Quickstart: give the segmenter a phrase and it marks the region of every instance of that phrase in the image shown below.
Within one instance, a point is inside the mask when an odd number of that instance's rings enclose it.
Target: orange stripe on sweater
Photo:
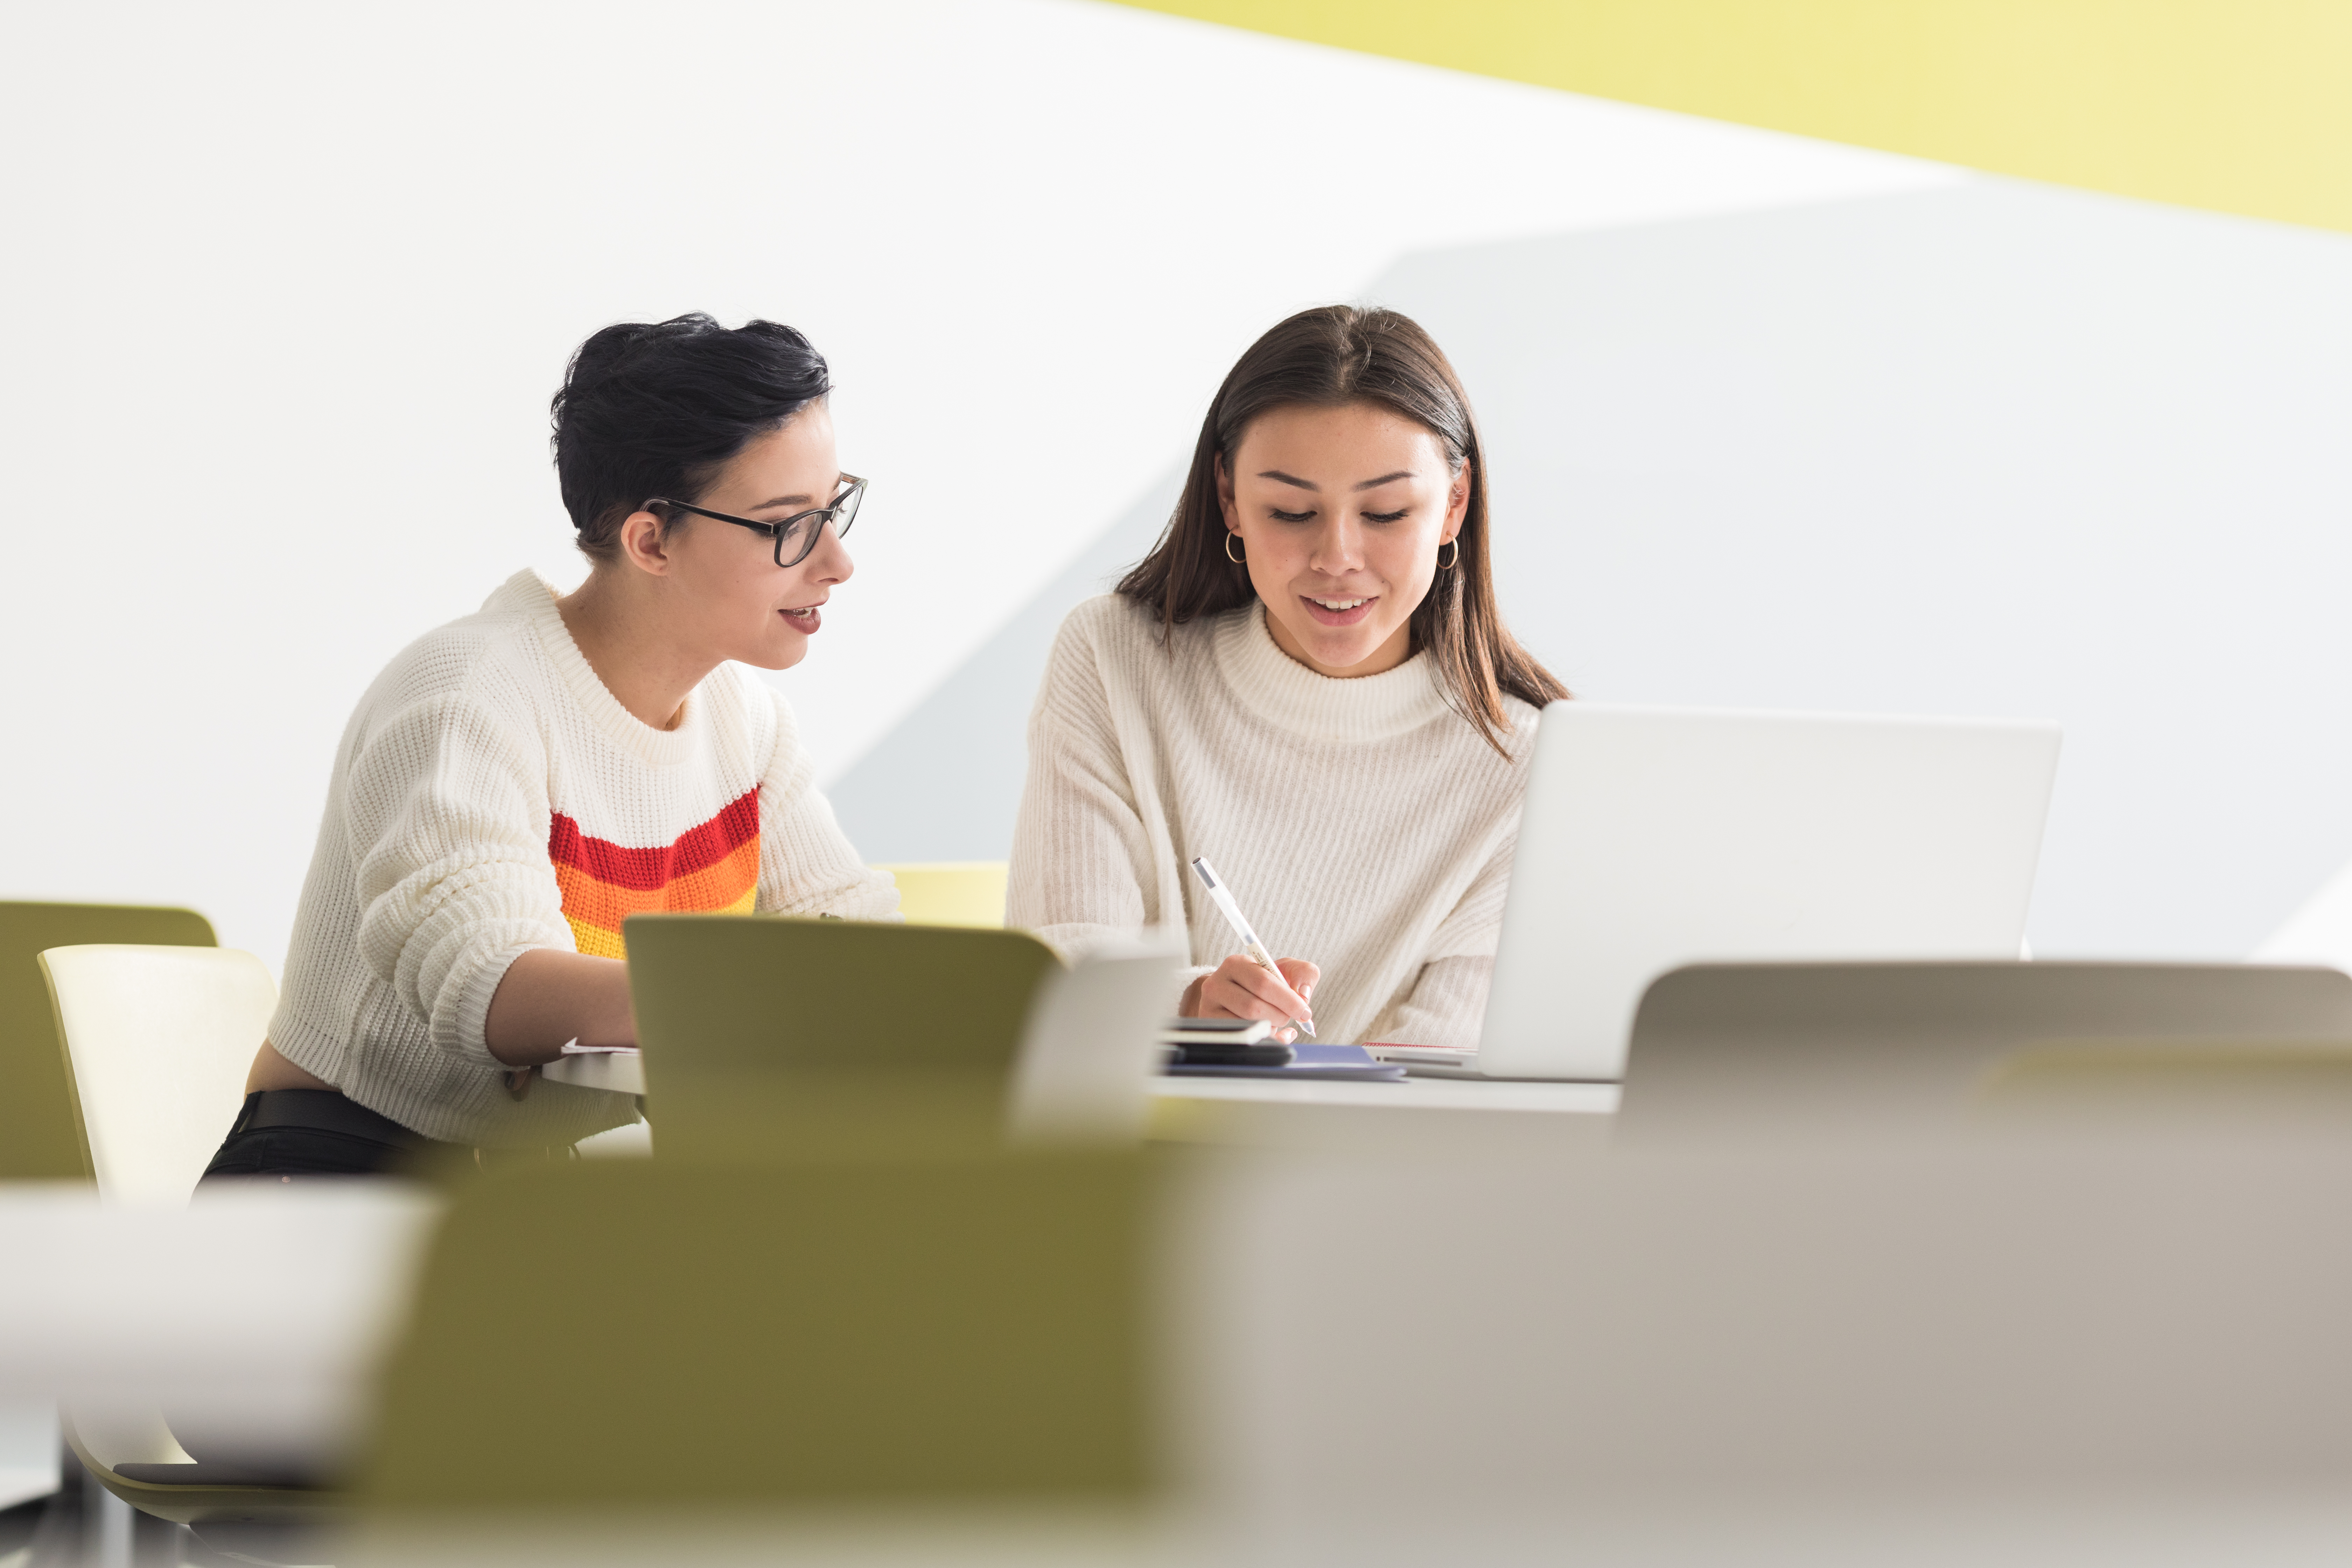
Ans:
[[[621,929],[583,920],[567,913],[566,920],[573,932],[577,950],[589,955],[619,958],[626,957],[625,940]],[[756,906],[756,889],[747,889],[740,898],[727,906],[688,912],[729,913],[751,913]]]
[[[698,912],[729,910],[757,888],[759,844],[755,841],[741,847],[720,863],[653,889],[632,889],[605,882],[575,867],[554,867],[566,917],[617,931],[630,914],[658,910]]]
[[[677,879],[658,889],[626,888],[604,882],[581,868],[559,864],[553,867],[561,893],[563,911],[581,952],[611,957],[625,956],[620,931],[630,914],[656,911],[747,913],[755,909],[761,846],[756,838],[740,846],[719,863]]]
[[[625,959],[626,952],[624,935],[618,928],[593,924],[566,913],[566,920],[573,933],[577,951],[585,955]],[[719,913],[752,913],[756,903],[756,888],[746,889],[735,902],[718,909],[694,911]]]

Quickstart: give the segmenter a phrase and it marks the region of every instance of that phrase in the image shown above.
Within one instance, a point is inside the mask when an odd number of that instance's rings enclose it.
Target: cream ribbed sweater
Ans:
[[[897,908],[890,878],[864,868],[817,789],[788,705],[745,669],[722,665],[691,692],[677,727],[657,731],[629,714],[603,684],[570,637],[548,585],[528,570],[509,580],[474,614],[428,634],[398,654],[363,696],[341,739],[269,1037],[280,1053],[358,1101],[428,1137],[491,1147],[559,1143],[636,1119],[630,1097],[539,1080],[520,1102],[509,1097],[482,1033],[491,995],[515,956],[539,947],[620,955],[620,921],[639,910],[752,910],[879,918]]]
[[[1073,951],[1107,933],[1161,923],[1186,927],[1195,964],[1213,965],[1238,946],[1189,872],[1192,857],[1207,856],[1276,954],[1315,961],[1324,972],[1312,1001],[1321,1040],[1472,1046],[1480,1029],[1538,710],[1511,699],[1507,760],[1448,705],[1423,657],[1379,676],[1338,680],[1317,674],[1280,652],[1257,605],[1176,627],[1165,646],[1153,611],[1108,595],[1079,605],[1062,626],[1029,727],[1029,771],[1013,851],[1007,921]]]

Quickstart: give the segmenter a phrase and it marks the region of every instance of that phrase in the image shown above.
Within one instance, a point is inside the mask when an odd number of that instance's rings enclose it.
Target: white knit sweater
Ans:
[[[1078,606],[1061,628],[1029,726],[1029,772],[1013,851],[1007,920],[1073,952],[1108,933],[1162,923],[1186,927],[1195,964],[1210,967],[1239,946],[1189,872],[1192,857],[1208,857],[1270,948],[1322,967],[1312,1005],[1321,1041],[1473,1046],[1480,1029],[1538,710],[1509,698],[1508,757],[1499,755],[1446,700],[1424,656],[1376,677],[1328,679],[1287,658],[1271,639],[1259,605],[1175,627],[1164,645],[1157,614],[1129,600],[1106,595]]]
[[[630,1097],[538,1080],[518,1102],[483,1040],[488,1002],[510,962],[533,947],[621,955],[620,922],[640,910],[755,910],[883,918],[898,904],[889,877],[864,868],[816,788],[788,705],[745,669],[722,665],[691,692],[677,728],[658,731],[629,714],[602,683],[564,627],[551,587],[528,570],[509,580],[476,613],[426,635],[397,655],[363,696],[341,739],[269,1037],[279,1052],[361,1103],[428,1137],[485,1146],[556,1144],[636,1119]]]

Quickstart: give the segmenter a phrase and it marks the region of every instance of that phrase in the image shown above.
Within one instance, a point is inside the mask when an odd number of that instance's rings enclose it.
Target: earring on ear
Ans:
[[[1437,563],[1440,570],[1452,570],[1458,562],[1460,552],[1458,539],[1444,541],[1440,551],[1451,546],[1452,554],[1439,560]]]
[[[1234,543],[1237,536],[1232,530],[1225,533],[1223,547],[1227,559],[1236,564],[1245,564],[1245,554],[1234,554]]]

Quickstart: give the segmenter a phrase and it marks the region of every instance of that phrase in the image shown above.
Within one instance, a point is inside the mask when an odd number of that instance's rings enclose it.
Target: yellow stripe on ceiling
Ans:
[[[1973,166],[1983,170],[2280,220],[2352,230],[2352,0],[1124,0],[1142,7],[1385,56]]]

